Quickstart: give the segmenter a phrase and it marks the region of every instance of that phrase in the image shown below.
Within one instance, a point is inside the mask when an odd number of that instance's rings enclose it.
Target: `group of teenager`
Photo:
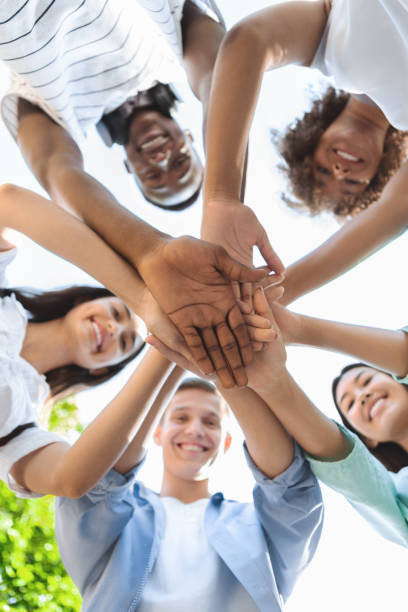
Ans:
[[[1,103],[3,118],[30,168],[50,199],[9,183],[0,186],[0,228],[13,228],[92,275],[104,287],[76,286],[51,291],[6,287],[5,272],[17,249],[0,235],[0,476],[18,496],[56,495],[56,534],[63,563],[82,594],[84,611],[279,611],[317,547],[322,527],[323,505],[317,478],[344,495],[383,536],[407,547],[408,427],[408,341],[405,330],[384,330],[322,320],[288,311],[287,304],[343,273],[403,231],[408,223],[406,150],[408,123],[404,72],[408,65],[408,0],[327,0],[282,2],[247,17],[226,33],[222,15],[213,0],[78,0],[67,4],[52,0],[6,1],[0,9],[0,58],[11,69],[11,86]],[[290,64],[316,68],[336,82],[276,142],[289,183],[288,203],[314,214],[327,209],[346,222],[323,245],[285,269],[252,209],[243,203],[249,132],[264,72]],[[202,239],[171,237],[135,216],[133,200],[122,206],[102,184],[86,172],[80,147],[84,136],[95,125],[106,145],[123,145],[126,166],[147,202],[177,212],[194,203],[203,188]],[[38,426],[38,414],[46,398],[56,398],[107,381],[143,351],[136,368],[119,394],[104,408],[74,444]],[[285,344],[307,345],[349,354],[358,359],[333,381],[333,398],[342,424],[335,423],[313,405],[287,371]],[[238,503],[210,493],[209,477],[229,447],[231,411],[244,432],[244,453],[255,481],[252,503]],[[184,68],[193,93],[202,103],[206,166],[204,171],[188,130],[181,129],[174,117],[179,98],[171,84]],[[136,480],[151,434],[162,448],[164,469],[160,494]],[[260,269],[253,268],[252,253],[257,245],[267,265]],[[149,333],[145,347],[143,321]],[[186,369],[197,377],[184,379]]]

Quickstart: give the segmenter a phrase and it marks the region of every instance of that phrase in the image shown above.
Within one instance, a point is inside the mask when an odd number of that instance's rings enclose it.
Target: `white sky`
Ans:
[[[321,544],[313,562],[300,580],[286,608],[288,612],[335,612],[368,610],[375,612],[400,608],[406,597],[405,575],[406,551],[379,538],[339,495],[325,489],[326,521]],[[273,245],[285,264],[289,264],[321,243],[339,226],[331,218],[309,219],[290,211],[278,200],[283,183],[275,169],[277,159],[269,142],[269,128],[281,128],[307,105],[309,83],[318,89],[324,81],[315,71],[298,68],[288,68],[266,75],[252,131],[246,203],[251,205],[264,225]],[[400,278],[405,271],[407,237],[401,237],[341,278],[297,301],[293,308],[303,313],[353,323],[393,328],[401,327],[407,323],[407,293],[401,285]],[[153,225],[175,236],[187,233],[198,236],[201,213],[201,201],[182,213],[169,213],[156,209],[143,201],[132,180],[122,169],[120,150],[108,150],[93,133],[84,148],[88,171],[103,182],[121,202]],[[87,281],[88,277],[76,268],[47,253],[23,237],[15,237],[22,249],[9,270],[9,283],[46,288]],[[335,354],[308,348],[289,348],[288,366],[295,378],[316,404],[329,416],[336,417],[330,392],[331,381],[348,359]],[[214,482],[214,490],[222,489],[228,498],[250,499],[252,482],[242,458],[239,431],[234,431],[235,442]],[[0,129],[0,181],[16,183],[42,193],[2,123]],[[96,390],[84,392],[77,398],[85,422],[93,417],[119,389],[132,370],[132,365],[124,375]],[[230,25],[247,14],[270,4],[261,0],[227,2],[220,0],[219,4]],[[191,127],[197,142],[201,142],[199,104],[181,87],[186,103],[180,114],[180,122]],[[141,476],[149,486],[158,488],[160,480],[160,453],[153,449]],[[0,90],[4,91],[8,85],[6,71],[0,66]]]

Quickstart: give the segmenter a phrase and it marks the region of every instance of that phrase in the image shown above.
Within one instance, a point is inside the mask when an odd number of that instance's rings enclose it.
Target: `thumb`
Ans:
[[[285,267],[280,259],[273,249],[271,245],[265,230],[261,227],[258,239],[256,244],[269,269],[273,271],[278,275],[284,274]]]
[[[253,302],[254,310],[256,314],[261,316],[267,319],[271,322],[272,328],[279,330],[270,306],[267,300],[264,292],[262,288],[258,288],[255,292]]]
[[[230,257],[224,249],[221,247],[216,250],[216,266],[218,270],[224,277],[230,281],[247,282],[255,283],[260,282],[267,276],[267,271],[264,269],[260,269],[250,268]]]

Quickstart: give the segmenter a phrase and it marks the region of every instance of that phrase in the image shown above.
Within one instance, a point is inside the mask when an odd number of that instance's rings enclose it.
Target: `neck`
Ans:
[[[160,496],[165,497],[173,497],[185,503],[191,503],[197,500],[210,497],[208,486],[208,479],[200,480],[190,480],[179,478],[170,473],[165,470],[161,487]]]
[[[53,369],[72,363],[69,347],[69,340],[66,336],[63,318],[53,320],[42,323],[28,323],[22,349],[20,355],[28,362],[40,373],[43,374]]]
[[[371,99],[366,96],[360,96],[356,97],[351,95],[344,111],[358,121],[362,121],[369,125],[371,124],[373,128],[378,129],[385,134],[390,124],[382,111]]]

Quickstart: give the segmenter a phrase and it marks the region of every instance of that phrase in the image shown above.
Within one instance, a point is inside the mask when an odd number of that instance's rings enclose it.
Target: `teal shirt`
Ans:
[[[336,461],[330,461],[318,460],[306,455],[314,474],[326,485],[345,496],[351,504],[375,529],[379,534],[395,543],[408,547],[408,467],[404,468],[395,474],[389,471],[371,454],[358,437],[339,424],[339,428],[351,443],[352,449],[346,458]]]

